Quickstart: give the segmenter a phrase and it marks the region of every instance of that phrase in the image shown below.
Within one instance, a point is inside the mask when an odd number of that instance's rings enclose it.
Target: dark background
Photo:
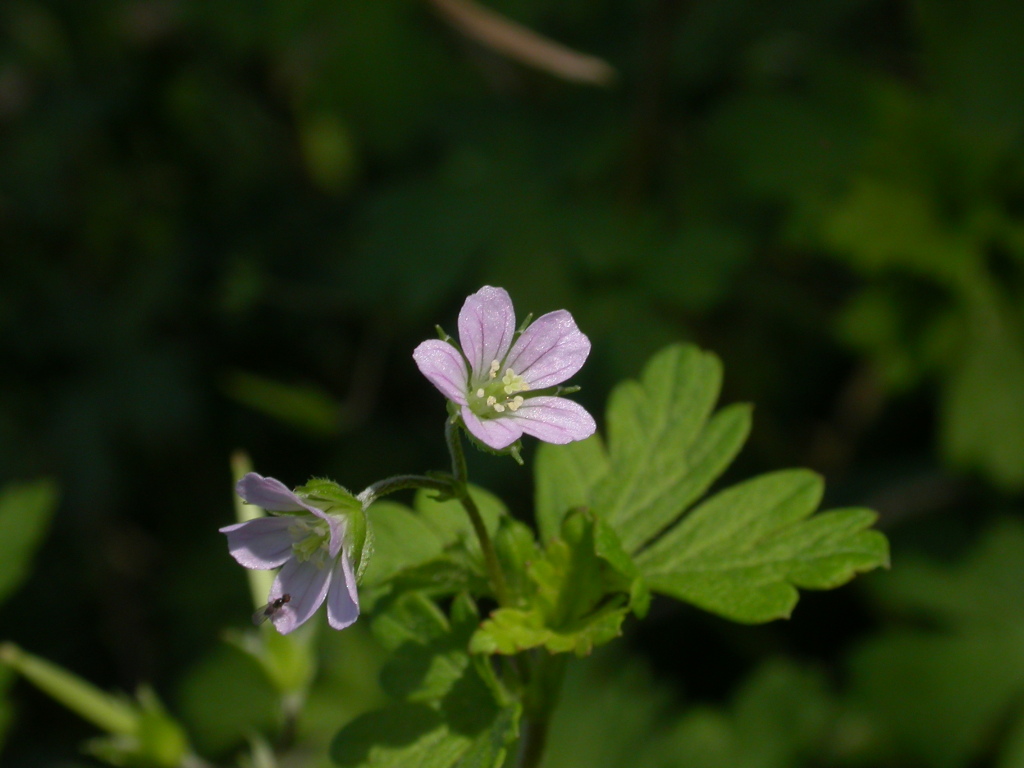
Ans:
[[[669,341],[689,340],[718,353],[726,368],[723,402],[755,402],[755,431],[729,479],[786,466],[805,465],[828,476],[830,505],[874,505],[894,543],[895,568],[905,553],[953,563],[1000,518],[1019,518],[1024,480],[1024,4],[1011,0],[885,2],[878,0],[643,0],[489,0],[488,7],[565,44],[607,60],[619,74],[606,88],[574,83],[499,55],[461,34],[431,2],[407,0],[89,0],[3,0],[0,8],[0,483],[52,476],[63,499],[28,583],[0,612],[0,634],[112,690],[150,681],[174,709],[182,679],[212,653],[223,627],[247,622],[247,589],[216,528],[233,521],[229,454],[244,448],[259,471],[295,485],[324,474],[356,491],[387,474],[445,468],[442,397],[417,373],[410,352],[440,322],[452,333],[463,297],[486,283],[507,287],[521,316],[567,307],[594,345],[576,397],[599,417],[609,389]],[[760,661],[779,654],[816,665],[845,690],[850,650],[897,620],[856,584],[837,593],[805,596],[792,622],[744,629],[673,604],[656,604],[649,622],[630,628],[626,642],[688,701],[721,703]],[[75,758],[77,743],[93,731],[20,683],[4,765],[27,766]],[[473,455],[470,473],[528,515],[531,473],[507,460]],[[964,757],[987,764],[1003,731],[993,725]]]

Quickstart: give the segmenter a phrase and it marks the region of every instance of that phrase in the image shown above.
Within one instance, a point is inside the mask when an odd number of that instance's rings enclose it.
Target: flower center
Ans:
[[[327,522],[317,518],[298,518],[292,522],[288,530],[293,542],[292,549],[296,558],[300,563],[315,559],[318,564],[326,563],[329,558],[330,530]]]
[[[499,361],[495,360],[490,365],[486,381],[477,383],[477,388],[469,393],[469,407],[476,415],[482,417],[495,417],[508,412],[516,412],[524,402],[524,397],[517,393],[529,390],[531,386],[511,368],[507,368],[502,376],[499,376],[501,366]]]

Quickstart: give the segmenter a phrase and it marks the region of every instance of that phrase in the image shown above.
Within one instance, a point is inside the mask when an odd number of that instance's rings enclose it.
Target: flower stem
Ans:
[[[529,677],[523,703],[523,716],[518,753],[515,764],[516,768],[537,768],[542,760],[546,744],[552,714],[559,700],[566,667],[565,653],[554,656],[534,653],[524,657],[529,663]]]
[[[452,459],[453,486],[452,490],[466,511],[479,541],[490,580],[494,589],[496,599],[500,605],[510,605],[511,599],[506,580],[493,545],[478,507],[468,492],[468,471],[458,426],[450,417],[446,422],[445,433],[446,440]]]
[[[374,483],[359,493],[357,497],[362,504],[364,509],[379,498],[394,492],[411,488],[421,488],[446,493],[452,493],[452,484],[445,480],[423,475],[410,475],[396,475]]]

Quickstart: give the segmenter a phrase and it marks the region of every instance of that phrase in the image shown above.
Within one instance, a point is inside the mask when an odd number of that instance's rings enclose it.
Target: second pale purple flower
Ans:
[[[459,406],[462,419],[470,433],[495,451],[507,448],[525,434],[550,443],[563,444],[587,438],[596,431],[594,418],[581,406],[566,398],[536,392],[561,384],[581,369],[589,354],[590,343],[567,310],[559,310],[543,315],[530,325],[516,338],[515,314],[510,297],[504,289],[486,286],[466,299],[458,320],[459,338],[462,349],[442,340],[426,340],[416,348],[413,356],[421,372],[450,400]]]

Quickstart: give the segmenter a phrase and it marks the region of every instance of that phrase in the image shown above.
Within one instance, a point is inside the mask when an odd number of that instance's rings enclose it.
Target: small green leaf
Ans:
[[[856,574],[888,563],[888,546],[883,534],[866,529],[876,520],[873,512],[861,509],[833,510],[809,519],[820,501],[823,483],[817,475],[805,470],[787,470],[758,477],[721,492],[696,508],[636,559],[652,589],[696,605],[736,621],[756,623],[788,616],[798,599],[797,586],[824,590],[845,583]]]
[[[583,510],[576,510],[562,521],[562,537],[548,540],[544,553],[526,568],[534,587],[521,608],[502,608],[494,611],[473,636],[470,646],[471,652],[513,654],[529,648],[543,646],[553,653],[572,651],[580,655],[588,654],[594,646],[606,642],[619,634],[622,622],[629,609],[614,601],[603,604],[608,586],[614,592],[621,582],[623,592],[631,587],[620,576],[616,579],[609,576],[616,571],[597,553],[594,516]],[[620,566],[628,570],[629,566],[613,554]],[[605,546],[612,551],[615,544],[606,542]]]
[[[28,572],[30,560],[44,537],[57,502],[58,494],[54,483],[43,480],[34,482],[7,486],[0,495],[0,577],[0,603],[6,600],[11,593],[18,588]]]
[[[738,404],[723,410],[709,420],[721,384],[721,366],[717,358],[692,346],[672,346],[657,354],[647,365],[640,381],[625,381],[612,392],[607,414],[611,468],[592,492],[592,507],[616,530],[627,551],[635,551],[677,518],[689,504],[700,496],[736,456],[749,431],[750,408]]]
[[[537,606],[527,609],[497,609],[471,638],[470,649],[471,653],[512,655],[531,648],[543,647],[552,653],[572,652],[579,656],[588,655],[595,647],[605,644],[621,634],[621,625],[629,611],[622,606],[610,605],[581,619],[564,624],[557,628],[546,625],[546,618],[542,610]]]
[[[559,445],[542,442],[538,448],[534,464],[535,478],[535,503],[537,523],[541,542],[558,535],[563,517],[573,508],[590,505],[593,486],[608,472],[609,461],[600,436],[596,434],[585,440]]]

